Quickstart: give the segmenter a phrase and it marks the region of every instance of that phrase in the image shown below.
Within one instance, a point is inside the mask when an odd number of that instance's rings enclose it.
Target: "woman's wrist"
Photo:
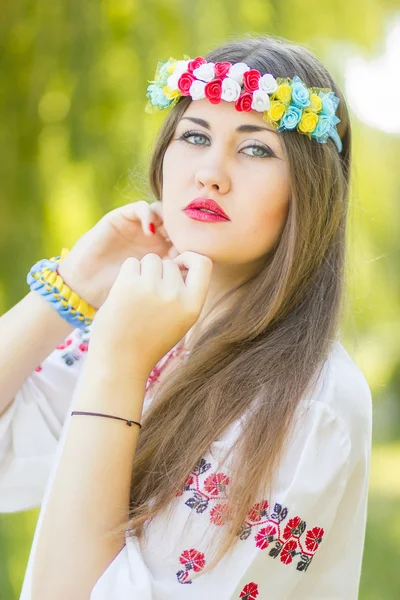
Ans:
[[[126,332],[126,341],[122,340],[120,335],[114,335],[113,331],[107,331],[96,322],[96,316],[91,329],[89,348],[87,362],[95,372],[100,368],[104,371],[104,375],[108,377],[114,372],[118,374],[126,373],[136,380],[146,383],[152,368],[156,365],[151,365],[141,349],[133,340],[129,339],[129,331]]]
[[[89,351],[82,376],[79,382],[72,410],[90,411],[108,413],[129,420],[135,420],[141,422],[142,411],[147,379],[143,374],[134,371],[130,372],[127,368],[122,367],[115,361],[111,361],[107,364],[100,364],[89,361]]]
[[[97,310],[101,305],[100,294],[96,293],[91,289],[90,282],[94,277],[93,272],[88,269],[86,269],[84,264],[76,265],[70,262],[67,257],[59,264],[57,269],[58,273],[62,278],[67,286],[80,297]],[[96,284],[92,287],[96,288]]]

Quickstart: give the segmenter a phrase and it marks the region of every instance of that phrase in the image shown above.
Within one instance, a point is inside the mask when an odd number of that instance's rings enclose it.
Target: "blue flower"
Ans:
[[[327,139],[330,130],[332,126],[331,118],[325,114],[321,113],[317,116],[319,116],[318,122],[314,130],[310,135],[318,141],[323,142]]]
[[[296,106],[291,104],[287,107],[286,111],[282,117],[279,124],[278,132],[282,131],[286,129],[293,129],[297,126],[301,119],[302,114],[302,110]]]
[[[331,117],[335,116],[336,109],[339,103],[339,98],[336,97],[333,91],[327,93],[321,93],[320,96],[322,99],[322,112],[327,115]]]
[[[310,105],[310,92],[297,75],[294,75],[292,82],[292,98],[291,100],[294,105],[301,109],[302,109]]]
[[[336,130],[335,127],[341,120],[335,115],[335,112],[339,103],[340,99],[336,96],[332,90],[328,93],[322,92],[319,94],[322,100],[322,108],[319,114],[319,119],[316,127],[311,134],[311,136],[321,143],[325,143],[330,135],[331,132]]]
[[[167,99],[162,89],[156,84],[153,83],[148,86],[146,96],[150,101],[153,106],[157,106],[161,109],[166,108],[170,105],[171,101]]]

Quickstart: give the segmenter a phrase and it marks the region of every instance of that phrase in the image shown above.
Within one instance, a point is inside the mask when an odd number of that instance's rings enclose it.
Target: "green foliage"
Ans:
[[[2,66],[0,97],[3,124],[0,130],[1,217],[0,222],[0,312],[5,312],[28,292],[24,277],[32,264],[43,257],[56,255],[63,246],[69,247],[106,212],[123,203],[148,196],[146,167],[151,143],[164,115],[149,116],[144,113],[146,88],[159,60],[204,54],[223,41],[244,35],[278,35],[306,45],[321,58],[344,90],[343,68],[339,61],[344,44],[360,45],[360,52],[374,52],[384,32],[385,16],[392,8],[389,0],[371,0],[367,6],[359,1],[319,5],[313,2],[254,0],[146,0],[102,0],[98,2],[21,0],[3,5],[0,26]],[[396,191],[400,189],[399,140],[365,126],[354,117],[354,175],[349,233],[349,306],[343,331],[344,344],[367,376],[374,396],[374,434],[376,442],[399,438],[400,345],[399,300],[399,208]],[[360,600],[397,598],[400,537],[398,490],[393,489],[394,476],[371,491]],[[18,599],[38,513],[38,509],[18,514],[0,515],[0,598]],[[390,445],[373,473],[390,464],[399,473],[400,456]]]

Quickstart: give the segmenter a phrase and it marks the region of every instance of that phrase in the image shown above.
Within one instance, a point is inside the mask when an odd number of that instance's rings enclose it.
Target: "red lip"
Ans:
[[[213,213],[209,213],[198,209],[192,209],[188,208],[183,211],[186,215],[192,219],[199,221],[214,223],[215,222],[228,222],[228,220],[221,216]]]
[[[186,206],[183,210],[192,209],[201,209],[201,208],[209,210],[226,219],[226,220],[230,220],[228,216],[225,212],[219,205],[218,203],[211,199],[200,197],[195,199]]]

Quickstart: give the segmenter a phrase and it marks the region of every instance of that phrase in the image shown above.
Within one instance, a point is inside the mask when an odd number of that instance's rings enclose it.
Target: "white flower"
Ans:
[[[229,102],[236,101],[239,96],[241,92],[241,87],[237,81],[229,77],[227,77],[222,80],[222,86],[221,99]]]
[[[241,85],[243,84],[243,73],[250,70],[250,68],[247,64],[239,62],[232,65],[229,70],[227,74],[228,76],[236,81]]]
[[[176,64],[174,69],[174,73],[179,72],[179,75],[186,71],[189,63],[189,60],[178,60]]]
[[[172,91],[177,90],[178,88],[178,81],[180,77],[187,69],[189,61],[187,60],[179,60],[176,64],[173,73],[169,76],[167,80],[167,84]]]
[[[259,90],[266,92],[270,94],[276,91],[278,87],[278,85],[275,78],[270,74],[264,74],[259,80]]]
[[[214,65],[216,63],[210,62],[201,65],[195,69],[193,70],[193,74],[196,78],[201,80],[207,82],[211,81],[214,77],[215,76]]]
[[[195,80],[191,85],[189,91],[189,93],[193,100],[197,100],[205,98],[205,94],[204,89],[206,85],[206,82],[197,80]]]
[[[270,108],[270,99],[268,93],[261,90],[257,90],[253,92],[253,98],[251,108],[259,112],[264,112]]]

